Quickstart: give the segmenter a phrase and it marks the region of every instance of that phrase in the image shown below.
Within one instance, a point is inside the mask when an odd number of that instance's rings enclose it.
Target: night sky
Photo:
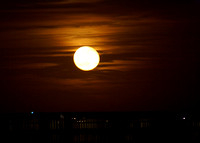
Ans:
[[[171,1],[167,0],[83,0],[3,0],[0,5],[0,112],[27,112],[31,111],[42,112],[70,112],[93,111],[165,111],[198,110],[200,101],[199,72],[200,60],[199,56],[200,52],[200,0],[175,0]],[[96,49],[100,55],[100,63],[97,68],[91,71],[82,71],[75,66],[73,60],[73,54],[80,46],[90,46]]]

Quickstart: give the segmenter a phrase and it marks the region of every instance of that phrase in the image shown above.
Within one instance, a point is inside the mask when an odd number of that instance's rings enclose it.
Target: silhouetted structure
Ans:
[[[1,114],[1,129],[4,133],[4,137],[11,142],[16,140],[20,140],[22,142],[36,142],[39,140],[45,142],[78,142],[76,143],[85,142],[114,142],[132,142],[149,141],[159,141],[157,136],[161,137],[167,141],[173,138],[174,141],[200,141],[200,118],[196,114],[172,113],[146,112],[116,113],[30,113],[8,114]]]

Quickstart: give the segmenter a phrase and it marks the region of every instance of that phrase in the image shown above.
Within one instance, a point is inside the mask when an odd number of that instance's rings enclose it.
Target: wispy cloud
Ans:
[[[111,70],[112,72],[112,70],[123,71],[128,71],[136,69],[142,69],[147,68],[149,67],[145,65],[146,61],[144,60],[138,60],[134,59],[136,60],[114,60],[110,62],[101,62],[98,68],[98,70],[103,70],[107,71]]]
[[[37,63],[33,64],[28,64],[17,66],[17,68],[28,69],[44,69],[45,68],[57,66],[59,64],[53,63]]]

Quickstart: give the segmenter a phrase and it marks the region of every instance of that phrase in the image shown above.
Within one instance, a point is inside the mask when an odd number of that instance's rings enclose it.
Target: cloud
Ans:
[[[45,69],[46,68],[58,66],[58,64],[56,63],[29,63],[25,64],[21,64],[11,65],[13,66],[10,65],[6,67],[2,67],[5,69],[10,69],[14,70],[21,69],[27,70],[28,69]]]
[[[29,64],[18,66],[18,68],[24,68],[27,69],[25,68],[32,69],[41,69],[51,67],[58,66],[58,64],[54,63],[36,63],[34,64]]]
[[[136,69],[140,69],[147,68],[145,65],[146,61],[144,59],[142,60],[138,60],[134,59],[136,60],[114,60],[110,62],[101,62],[99,66],[98,65],[98,70],[112,71],[112,70],[116,71],[114,70],[121,71],[128,71]]]

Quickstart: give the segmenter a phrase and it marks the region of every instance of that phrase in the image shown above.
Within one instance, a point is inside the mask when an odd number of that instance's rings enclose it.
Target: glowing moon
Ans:
[[[76,51],[73,57],[74,62],[77,67],[82,70],[87,71],[91,70],[95,68],[96,68],[99,63],[100,59],[98,52],[93,48],[88,46],[84,46],[82,47],[81,47],[77,50]]]

